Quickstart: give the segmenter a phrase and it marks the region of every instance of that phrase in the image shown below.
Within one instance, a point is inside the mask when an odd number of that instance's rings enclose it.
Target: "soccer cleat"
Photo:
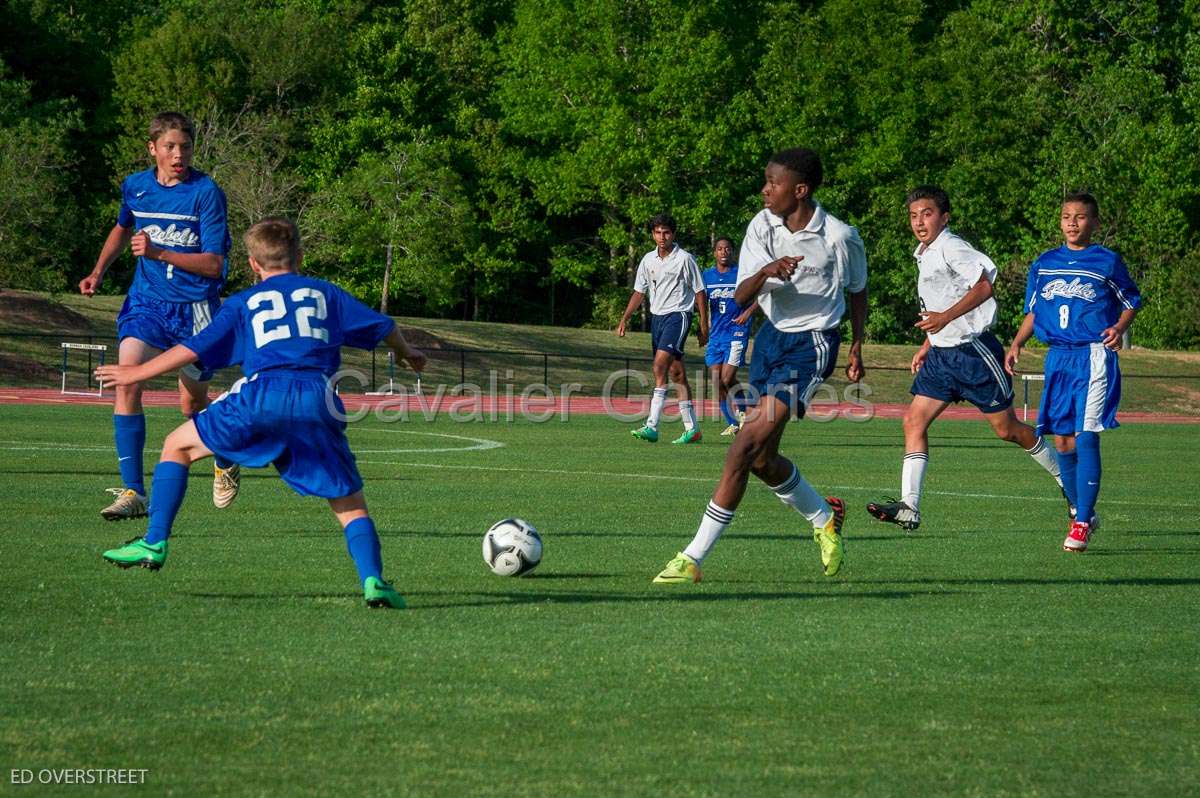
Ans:
[[[226,508],[232,503],[239,493],[240,483],[240,465],[232,464],[229,468],[224,469],[214,464],[214,476],[212,496],[214,505],[218,508]]]
[[[740,429],[741,424],[730,424],[722,431],[721,436],[735,436]]]
[[[698,426],[685,431],[680,437],[672,441],[672,444],[696,444],[700,443],[702,439],[702,435]]]
[[[402,609],[406,607],[406,603],[404,599],[395,589],[391,583],[375,577],[368,577],[364,583],[363,588],[366,605],[371,608],[381,608]]]
[[[102,555],[105,560],[124,569],[137,566],[156,571],[163,566],[168,552],[167,541],[163,540],[154,545],[147,544],[142,537],[137,537],[128,541],[121,547],[106,551]]]
[[[647,425],[631,431],[633,437],[652,443],[657,442],[659,438],[658,431],[654,428]]]
[[[664,584],[699,583],[701,579],[701,570],[699,565],[687,555],[681,552],[667,564],[666,568],[653,579],[653,583]]]
[[[1084,522],[1074,521],[1071,525],[1069,533],[1063,543],[1063,550],[1069,552],[1082,552],[1087,549],[1093,530],[1089,524]]]
[[[826,576],[834,576],[839,572],[844,559],[844,542],[841,533],[845,517],[845,504],[840,498],[830,496],[825,498],[832,510],[832,518],[822,527],[813,527],[813,538],[820,548],[823,567]]]
[[[124,520],[147,516],[147,498],[131,489],[123,488],[111,488],[106,490],[117,498],[107,507],[101,510],[102,517],[107,520]]]
[[[878,503],[868,503],[866,507],[867,512],[878,520],[896,524],[907,531],[916,530],[920,524],[920,514],[904,502],[890,501]]]

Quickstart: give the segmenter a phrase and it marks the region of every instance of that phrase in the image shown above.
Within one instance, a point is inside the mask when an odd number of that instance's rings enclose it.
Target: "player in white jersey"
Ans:
[[[782,502],[808,519],[826,576],[838,574],[844,557],[841,530],[845,512],[842,500],[832,497],[822,498],[779,451],[780,440],[791,416],[802,418],[815,390],[834,371],[840,339],[838,328],[845,310],[844,291],[850,292],[852,335],[846,375],[854,383],[864,376],[861,348],[867,313],[867,265],[863,245],[856,230],[827,213],[811,196],[822,182],[822,165],[815,151],[798,148],[775,153],[767,164],[762,192],[765,209],[750,222],[741,250],[735,301],[745,308],[757,299],[766,317],[756,337],[750,371],[751,392],[761,398],[730,446],[719,483],[691,543],[654,578],[655,583],[682,584],[700,582],[702,562],[731,521],[752,473],[768,486]]]
[[[693,308],[698,308],[700,317],[698,339],[700,346],[706,345],[709,327],[708,302],[702,275],[693,256],[675,243],[676,225],[672,217],[664,213],[653,218],[649,224],[657,247],[645,255],[639,264],[631,297],[616,331],[623,338],[629,320],[648,293],[650,298],[653,362],[655,385],[648,417],[645,426],[632,431],[633,436],[651,443],[657,442],[659,436],[657,428],[666,397],[669,381],[676,383],[680,413],[686,430],[673,444],[700,443],[701,435],[691,401],[691,392],[683,362],[683,347],[691,325]]]
[[[927,337],[911,361],[911,372],[916,375],[911,391],[913,398],[903,420],[905,442],[900,499],[868,503],[867,512],[875,517],[913,531],[921,522],[919,506],[928,457],[928,428],[951,402],[969,401],[982,412],[999,438],[1019,444],[1062,485],[1053,453],[1033,428],[1020,422],[1014,414],[1011,379],[1004,369],[1004,350],[991,330],[997,307],[992,292],[998,269],[988,257],[949,230],[950,202],[947,192],[935,186],[918,186],[906,196],[911,227],[919,243],[914,253],[918,270],[918,292],[922,311],[916,325]]]

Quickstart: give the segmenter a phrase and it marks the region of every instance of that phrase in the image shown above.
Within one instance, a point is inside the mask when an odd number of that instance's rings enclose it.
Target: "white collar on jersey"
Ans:
[[[827,215],[820,203],[814,200],[814,213],[805,227],[798,231],[793,232],[788,229],[783,218],[767,209],[767,217],[772,227],[782,228],[784,233],[791,235],[807,234],[812,235],[819,235],[823,229]]]
[[[913,252],[914,258],[919,258],[926,253],[937,250],[946,244],[950,237],[955,237],[948,226],[943,228],[935,240],[922,250],[923,245],[919,243]]]

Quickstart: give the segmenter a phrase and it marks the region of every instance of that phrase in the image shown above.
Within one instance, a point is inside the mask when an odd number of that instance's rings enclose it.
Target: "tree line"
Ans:
[[[1102,202],[1102,243],[1122,252],[1147,300],[1134,339],[1150,347],[1200,347],[1200,3],[1098,0],[795,0],[786,3],[748,0],[181,0],[131,5],[104,0],[7,0],[0,13],[0,285],[68,292],[92,264],[116,215],[120,177],[146,166],[145,127],[158,110],[181,110],[197,122],[196,164],[227,191],[233,236],[267,213],[297,217],[306,236],[306,269],[379,304],[387,267],[389,313],[535,323],[616,325],[639,256],[653,245],[644,222],[665,209],[679,221],[681,243],[706,263],[717,235],[739,238],[758,207],[764,162],[775,149],[803,145],[821,153],[827,177],[817,199],[862,233],[871,267],[872,341],[915,342],[915,272],[903,196],[916,183],[937,182],[952,195],[952,227],[997,262],[1003,335],[1019,321],[1027,266],[1040,250],[1056,245],[1058,204],[1065,190],[1088,189]],[[114,269],[106,290],[122,292],[132,270],[127,258]],[[236,242],[230,281],[235,288],[251,279]]]

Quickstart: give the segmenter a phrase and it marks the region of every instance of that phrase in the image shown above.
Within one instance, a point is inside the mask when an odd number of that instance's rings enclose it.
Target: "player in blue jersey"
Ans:
[[[103,554],[106,560],[124,568],[140,566],[156,570],[166,562],[169,535],[184,496],[190,464],[216,453],[245,466],[260,467],[273,463],[283,480],[299,494],[325,497],[341,525],[369,607],[403,608],[404,600],[383,577],[379,540],[362,492],[362,482],[345,435],[345,409],[328,380],[339,368],[341,346],[372,349],[383,341],[419,372],[426,358],[408,344],[392,319],[368,308],[335,285],[296,273],[301,260],[299,233],[292,221],[271,217],[251,227],[245,237],[251,268],[262,282],[229,298],[207,328],[143,365],[101,366],[96,373],[106,384],[129,385],[198,361],[211,369],[240,364],[245,376],[202,412],[173,431],[167,438],[152,480],[153,498],[146,535]]]
[[[1063,548],[1070,552],[1084,552],[1098,526],[1095,510],[1101,479],[1099,432],[1117,427],[1116,413],[1120,397],[1120,376],[1117,352],[1142,303],[1140,293],[1120,255],[1091,241],[1099,225],[1099,205],[1091,194],[1080,192],[1067,195],[1061,208],[1060,227],[1066,243],[1041,254],[1030,267],[1026,292],[1027,313],[1006,355],[1005,366],[1013,374],[1022,347],[1033,334],[1049,346],[1044,365],[1045,380],[1038,418],[1038,432],[1054,433],[1064,488],[1074,512]]]
[[[691,325],[693,307],[699,311],[698,342],[703,346],[706,342],[709,328],[708,307],[702,275],[692,255],[675,243],[676,225],[670,214],[662,213],[653,218],[649,225],[656,247],[643,257],[637,269],[634,288],[615,334],[623,337],[632,314],[641,306],[644,298],[649,295],[652,334],[653,374],[656,381],[645,426],[631,431],[634,437],[653,444],[659,439],[658,424],[665,403],[669,382],[676,383],[680,414],[686,430],[672,444],[699,444],[702,437],[691,402],[691,391],[683,361],[683,348]]]
[[[762,193],[765,208],[750,221],[741,249],[735,300],[745,308],[757,299],[766,318],[756,335],[749,388],[761,398],[728,450],[721,477],[692,540],[652,581],[662,584],[690,584],[701,580],[701,565],[729,524],[743,497],[751,473],[764,483],[782,503],[803,516],[819,549],[824,573],[831,577],[839,573],[845,556],[841,533],[845,515],[844,501],[835,497],[822,497],[778,449],[790,418],[802,418],[817,388],[834,372],[840,340],[839,326],[848,306],[844,294],[848,292],[852,335],[845,374],[852,383],[864,378],[861,350],[867,314],[867,264],[863,244],[856,230],[825,211],[812,197],[824,176],[819,156],[810,149],[794,148],[774,154],[767,165]]]
[[[741,308],[734,299],[737,276],[736,265],[732,263],[734,245],[731,239],[724,237],[717,239],[714,249],[715,266],[702,273],[709,304],[710,329],[705,358],[719,406],[728,427],[720,434],[727,436],[735,434],[744,416],[732,406],[728,391],[736,384],[738,369],[744,364],[750,328],[750,319],[758,305],[756,301],[748,308]]]
[[[155,166],[127,177],[121,185],[121,204],[117,221],[109,233],[93,270],[78,284],[82,295],[94,295],[109,267],[128,245],[137,259],[136,274],[117,320],[120,364],[139,364],[181,342],[206,326],[219,306],[219,296],[227,271],[227,255],[230,248],[225,195],[211,178],[191,167],[194,139],[192,123],[180,113],[168,112],[157,115],[150,123],[148,149]],[[141,383],[120,387],[115,395],[114,436],[123,488],[111,490],[117,498],[100,513],[106,520],[118,520],[145,516],[147,504],[142,461],[146,435]],[[190,417],[208,405],[207,388],[213,373],[187,366],[178,376],[182,414]],[[239,472],[237,465],[216,459],[212,501],[219,507],[227,507],[238,494]]]
[[[1059,469],[1051,450],[1033,428],[1019,421],[1014,413],[1011,378],[1003,370],[1004,349],[991,329],[998,308],[992,292],[998,270],[991,259],[949,230],[950,200],[944,189],[926,184],[915,188],[906,197],[910,226],[918,242],[915,253],[921,319],[914,324],[926,337],[911,362],[913,398],[903,420],[905,444],[899,501],[889,500],[866,504],[869,515],[912,531],[921,523],[920,503],[929,450],[928,429],[952,402],[968,401],[982,413],[998,438],[1018,444],[1061,485]]]

